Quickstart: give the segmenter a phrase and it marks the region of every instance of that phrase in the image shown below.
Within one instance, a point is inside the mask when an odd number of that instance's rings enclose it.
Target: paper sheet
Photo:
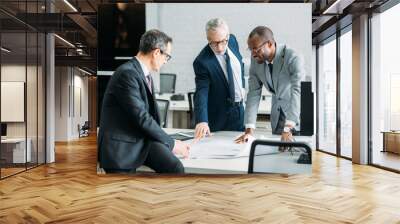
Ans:
[[[251,146],[254,140],[257,140],[252,136],[250,136],[247,143],[241,144],[237,144],[234,140],[240,136],[237,132],[217,132],[213,136],[204,138],[194,144],[194,140],[185,141],[191,145],[190,153],[188,159],[231,159],[241,157],[249,157],[250,153]],[[268,146],[263,146],[259,145],[261,146],[257,146],[256,155],[261,155],[274,154],[279,153],[278,147]],[[264,136],[260,136],[260,139],[264,139]],[[176,155],[182,159],[182,156]]]
[[[202,139],[196,143],[190,142],[191,146],[190,154],[189,159],[208,159],[213,158],[218,159],[225,158],[248,157],[250,152],[251,144],[255,140],[252,136],[247,143],[243,144],[238,144],[234,142],[236,136],[213,136]]]

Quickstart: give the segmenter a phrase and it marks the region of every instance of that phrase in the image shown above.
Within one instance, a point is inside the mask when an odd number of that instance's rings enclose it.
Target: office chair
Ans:
[[[158,106],[159,112],[160,122],[160,126],[164,128],[166,128],[167,122],[167,115],[169,107],[169,101],[167,100],[157,99],[156,101]]]
[[[89,121],[85,121],[84,125],[80,126],[80,124],[78,124],[79,138],[81,137],[85,137],[89,136],[89,130],[90,128]]]
[[[188,94],[189,110],[189,128],[191,129],[195,128],[195,121],[194,104],[194,95],[195,93],[193,92],[189,92]]]
[[[160,73],[160,94],[167,93],[175,93],[176,81],[176,74],[164,73]]]
[[[301,95],[300,100],[301,98],[300,117],[300,135],[305,136],[312,136],[314,133],[314,94],[312,91],[312,83],[308,81],[309,82],[301,82]]]
[[[269,173],[292,174],[298,174],[311,173],[312,169],[312,152],[311,148],[307,143],[299,142],[287,142],[275,141],[259,140],[255,140],[251,146],[249,160],[248,173]]]

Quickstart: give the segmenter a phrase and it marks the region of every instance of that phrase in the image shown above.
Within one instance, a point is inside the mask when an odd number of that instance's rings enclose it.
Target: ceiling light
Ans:
[[[93,74],[85,70],[78,67],[78,71],[79,70],[84,73],[90,76]]]
[[[65,4],[67,4],[74,12],[78,12],[78,10],[69,2],[67,1],[69,0],[63,0]]]
[[[337,7],[337,6],[341,0],[337,0],[332,4],[325,10],[324,11],[322,14],[326,14],[331,13],[333,12],[330,12]],[[332,13],[334,13],[335,14],[340,14],[338,13],[337,13],[337,9],[333,11],[336,11]]]
[[[114,60],[129,60],[133,58],[134,57],[130,57],[128,56],[129,57],[121,56],[116,56],[115,55]]]
[[[1,51],[3,51],[7,53],[10,53],[12,51],[4,47],[1,47]]]
[[[75,45],[74,45],[65,39],[60,36],[56,34],[53,35],[68,45],[73,48],[75,48]]]

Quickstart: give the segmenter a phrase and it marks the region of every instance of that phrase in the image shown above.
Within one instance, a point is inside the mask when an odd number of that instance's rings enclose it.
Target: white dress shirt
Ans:
[[[239,102],[243,100],[244,96],[244,91],[242,83],[242,73],[241,66],[240,62],[233,52],[227,47],[227,51],[231,61],[232,70],[234,82],[235,98],[235,102]],[[215,55],[224,73],[226,80],[228,80],[227,71],[226,59],[225,52],[221,54],[217,54],[214,52]]]
[[[146,65],[142,62],[141,62],[139,58],[135,56],[138,61],[145,76],[146,82],[147,84],[148,76],[151,75],[149,70]],[[154,91],[151,88],[151,84],[150,87],[148,83],[148,86],[151,92],[152,91]]]

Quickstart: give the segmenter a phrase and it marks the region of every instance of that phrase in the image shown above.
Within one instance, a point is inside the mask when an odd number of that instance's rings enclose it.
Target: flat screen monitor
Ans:
[[[160,93],[175,93],[176,78],[176,74],[161,73],[160,76]]]

